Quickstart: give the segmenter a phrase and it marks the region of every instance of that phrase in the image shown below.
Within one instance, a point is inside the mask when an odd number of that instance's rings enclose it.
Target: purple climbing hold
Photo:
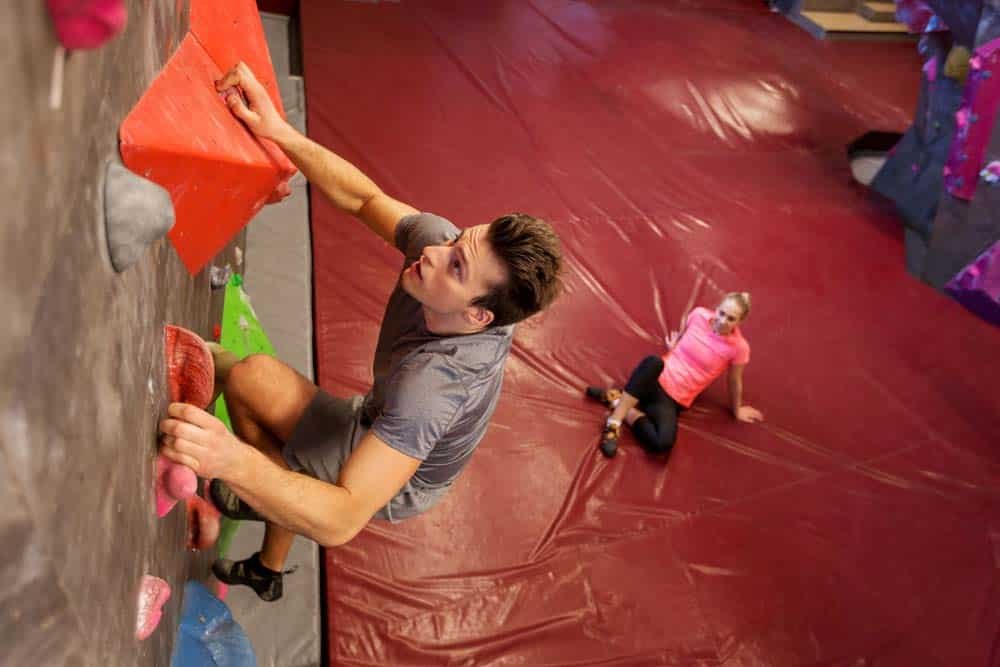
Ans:
[[[1000,240],[981,254],[946,284],[945,291],[968,309],[986,321],[1000,326]]]

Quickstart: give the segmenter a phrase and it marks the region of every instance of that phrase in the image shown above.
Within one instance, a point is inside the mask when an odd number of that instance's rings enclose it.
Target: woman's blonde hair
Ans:
[[[749,292],[732,292],[725,295],[723,301],[728,300],[734,300],[742,308],[743,314],[741,319],[745,319],[749,316],[751,308],[751,297]]]

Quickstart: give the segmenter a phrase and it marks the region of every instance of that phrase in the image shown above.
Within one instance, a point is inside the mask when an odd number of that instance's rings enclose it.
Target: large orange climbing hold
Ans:
[[[170,401],[188,403],[204,409],[210,404],[214,388],[214,379],[215,371],[213,358],[209,349],[202,338],[193,332],[174,325],[167,325],[164,330],[164,346],[166,358],[167,379]]]
[[[204,48],[213,61],[223,70],[227,70],[240,60],[248,65],[265,88],[279,112],[284,113],[278,82],[274,73],[261,19],[256,4],[253,0],[244,1],[192,0],[190,8],[190,32]]]
[[[193,0],[191,4],[190,31],[221,70],[226,71],[241,61],[248,65],[265,88],[279,113],[285,115],[277,78],[274,72],[263,26],[256,2],[252,0],[230,0],[223,2],[212,0]],[[278,193],[289,193],[287,183],[297,170],[277,145],[268,140],[259,140],[262,146],[274,162],[279,172],[279,181],[268,202],[278,201],[282,197]]]
[[[281,111],[280,95],[254,0],[191,0],[191,30],[119,128],[121,159],[132,171],[164,187],[170,193],[177,221],[168,236],[190,274],[195,275],[246,225],[262,206],[286,193],[295,168],[273,143],[259,141],[229,110],[214,83],[239,60],[247,61]]]

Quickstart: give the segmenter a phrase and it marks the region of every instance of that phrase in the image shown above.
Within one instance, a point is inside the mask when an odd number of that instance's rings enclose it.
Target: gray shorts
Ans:
[[[337,398],[320,389],[307,407],[281,453],[291,469],[330,483],[337,483],[343,466],[369,428],[362,420],[362,408],[364,397]],[[441,499],[449,487],[425,487],[412,477],[389,502],[375,514],[374,518],[397,522],[428,510]]]

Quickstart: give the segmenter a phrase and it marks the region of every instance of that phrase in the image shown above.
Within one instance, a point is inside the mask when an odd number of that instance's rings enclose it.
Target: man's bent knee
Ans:
[[[256,354],[244,358],[232,368],[226,386],[225,396],[249,417],[282,440],[287,440],[299,419],[316,394],[318,388],[312,382],[284,363],[268,355]]]
[[[237,362],[231,369],[227,382],[227,388],[233,390],[253,390],[255,386],[263,383],[269,375],[273,375],[275,367],[283,364],[273,357],[263,354],[252,354]]]

